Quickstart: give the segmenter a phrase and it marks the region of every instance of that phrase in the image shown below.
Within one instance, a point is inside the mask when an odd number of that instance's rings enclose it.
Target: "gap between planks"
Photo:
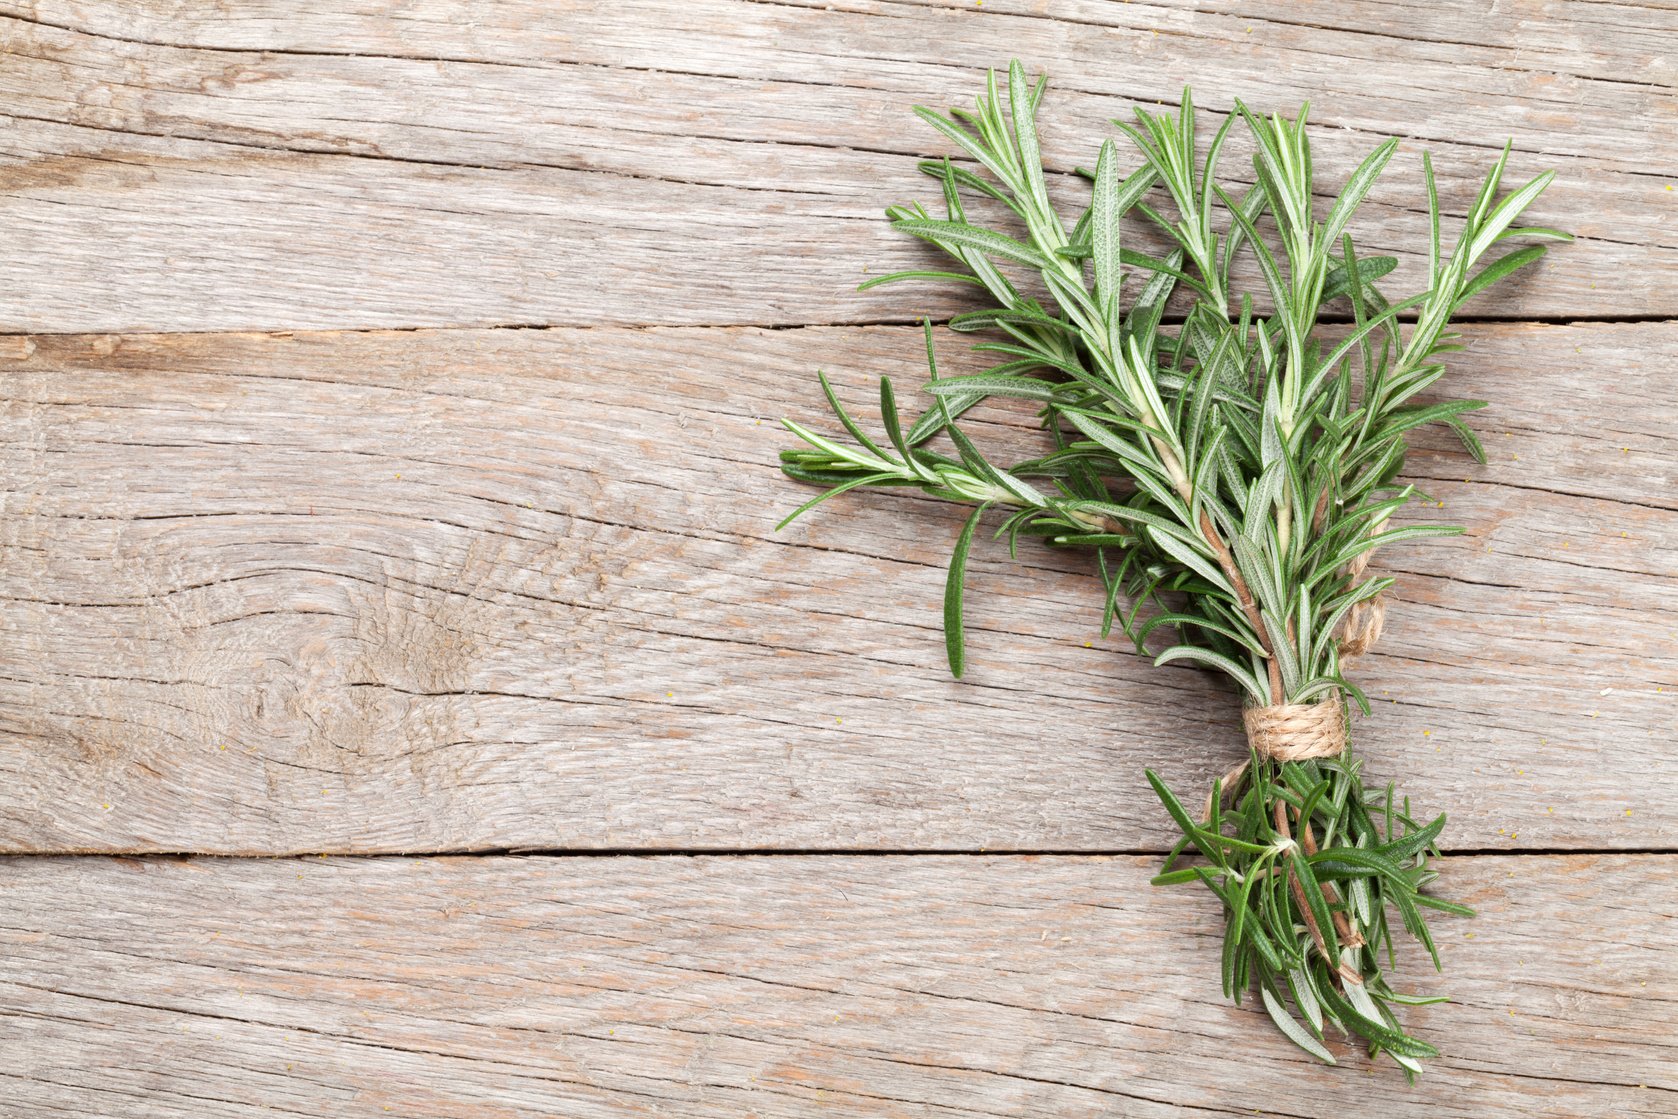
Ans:
[[[782,331],[919,326],[928,321],[936,328],[948,328],[950,319],[910,315],[851,321],[827,320],[788,322],[717,321],[708,323],[614,322],[537,321],[253,329],[117,330],[112,331],[17,329],[0,329],[0,338],[66,338],[108,335],[130,337],[210,337],[215,336],[304,337],[311,335],[362,335],[466,332],[619,331]],[[1451,321],[1454,326],[1549,326],[1553,327],[1674,324],[1678,318],[1665,313],[1548,316],[1540,315],[1480,315],[1456,314]],[[1346,326],[1353,321],[1350,315],[1333,313],[1318,316],[1318,325],[1327,327]],[[1181,326],[1181,316],[1168,314],[1161,320],[1165,326]],[[1414,324],[1414,316],[1409,314],[1400,317],[1401,324]]]
[[[698,859],[754,858],[1073,858],[1161,858],[1168,853],[1167,847],[1144,846],[1112,849],[1011,847],[1007,848],[965,847],[860,848],[852,847],[703,847],[532,848],[510,847],[416,849],[412,851],[374,851],[335,850],[285,853],[174,850],[116,851],[96,849],[74,850],[7,851],[0,855],[3,859],[113,859],[159,861],[194,859],[229,860],[300,860],[326,858],[368,861],[435,858],[466,859],[528,858],[541,859],[693,858]],[[1447,848],[1440,855],[1452,859],[1499,858],[1561,858],[1605,855],[1647,857],[1678,855],[1678,845],[1640,847],[1601,847]]]

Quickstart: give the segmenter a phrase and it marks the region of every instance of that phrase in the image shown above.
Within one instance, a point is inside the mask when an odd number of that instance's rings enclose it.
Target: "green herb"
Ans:
[[[1462,531],[1453,525],[1386,526],[1416,491],[1397,480],[1413,428],[1443,422],[1483,461],[1479,445],[1461,417],[1483,401],[1423,402],[1457,345],[1450,318],[1480,290],[1543,256],[1540,244],[1507,249],[1510,239],[1568,239],[1565,233],[1515,224],[1552,178],[1549,172],[1499,198],[1507,145],[1446,252],[1431,164],[1423,155],[1431,221],[1427,291],[1392,302],[1377,287],[1397,261],[1358,254],[1346,227],[1398,144],[1377,146],[1319,218],[1304,117],[1258,116],[1239,103],[1203,148],[1189,91],[1176,114],[1136,111],[1134,123],[1116,121],[1141,163],[1127,174],[1115,141],[1102,143],[1090,180],[1090,203],[1068,223],[1050,202],[1034,119],[1044,88],[1013,63],[1004,95],[994,73],[972,111],[915,111],[977,166],[934,160],[919,167],[943,187],[940,217],[917,205],[887,209],[895,226],[952,256],[960,270],[902,272],[870,282],[953,278],[986,292],[989,306],[953,318],[952,329],[987,334],[977,347],[999,363],[979,374],[938,378],[929,322],[925,326],[932,409],[906,425],[889,379],[880,380],[884,441],[869,437],[821,382],[852,442],[832,440],[785,421],[810,448],[782,452],[782,468],[795,479],[830,487],[799,511],[856,486],[905,486],[976,507],[957,540],[947,582],[945,622],[951,671],[962,673],[964,565],[981,519],[994,509],[1011,550],[1020,534],[1095,551],[1106,594],[1103,633],[1116,624],[1157,663],[1187,660],[1229,675],[1253,707],[1367,698],[1346,675],[1345,627],[1393,581],[1363,575],[1369,551],[1390,544]],[[1279,763],[1255,750],[1194,818],[1153,772],[1152,786],[1182,833],[1156,883],[1200,882],[1221,900],[1227,918],[1222,985],[1235,1000],[1256,984],[1265,1008],[1290,1040],[1327,1062],[1326,1029],[1355,1034],[1413,1074],[1435,1049],[1405,1032],[1393,1008],[1428,1001],[1394,993],[1379,962],[1392,963],[1392,915],[1439,960],[1421,911],[1470,912],[1426,894],[1443,816],[1423,824],[1391,789],[1366,791],[1354,755]],[[1045,455],[1005,466],[988,459],[958,426],[961,414],[992,396],[1035,403],[1053,446]],[[1220,153],[1238,121],[1253,139],[1256,185],[1232,195],[1217,180]],[[1126,221],[1152,227],[1163,254],[1140,251],[1120,231]],[[969,218],[969,204],[1010,214],[1007,233]],[[1251,261],[1263,283],[1259,292],[1236,291],[1236,263]],[[1330,305],[1351,320],[1327,338],[1317,328]]]

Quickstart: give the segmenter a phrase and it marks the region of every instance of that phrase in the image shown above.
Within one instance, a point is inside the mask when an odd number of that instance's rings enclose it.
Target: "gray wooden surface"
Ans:
[[[12,434],[0,463],[14,490],[0,543],[10,642],[0,780],[31,795],[0,800],[0,842],[11,850],[280,852],[588,848],[1161,849],[1174,831],[1141,782],[1148,764],[1188,787],[1211,779],[1242,751],[1236,698],[1194,668],[1154,669],[1098,635],[1101,591],[1084,558],[1027,546],[1015,564],[1000,543],[976,550],[968,678],[950,681],[938,627],[945,564],[959,511],[890,494],[842,499],[779,534],[773,525],[803,494],[777,473],[778,411],[820,421],[819,365],[866,407],[870,375],[921,381],[918,330],[894,328],[453,331],[13,338],[0,354]],[[1399,579],[1387,637],[1359,671],[1378,707],[1357,729],[1377,774],[1401,774],[1418,803],[1451,813],[1450,844],[1470,849],[1643,848],[1678,837],[1678,813],[1665,785],[1677,700],[1678,406],[1654,396],[1678,362],[1678,325],[1476,325],[1455,374],[1460,392],[1497,402],[1483,414],[1490,462],[1475,466],[1448,432],[1422,440],[1410,470],[1469,534],[1382,554]],[[1035,443],[1029,415],[997,408],[977,431],[992,445]],[[1581,379],[1583,353],[1617,374]],[[965,347],[944,336],[954,372]]]
[[[1387,1115],[1668,1115],[1678,1111],[1678,760],[1678,239],[1678,12],[1629,4],[1113,3],[380,2],[0,3],[0,852],[0,1049],[0,1115],[1237,1115],[1346,1116],[1373,1086]],[[1581,234],[1535,273],[1474,305],[1451,391],[1488,400],[1485,467],[1445,437],[1422,437],[1407,469],[1468,535],[1381,554],[1399,582],[1382,646],[1359,667],[1377,709],[1356,730],[1370,768],[1451,817],[1444,892],[1483,908],[1481,920],[1443,923],[1444,980],[1407,945],[1399,978],[1460,1000],[1413,1016],[1446,1052],[1418,1086],[1346,1049],[1342,1068],[1319,1069],[1216,991],[1216,915],[1200,896],[1145,887],[1171,831],[1140,780],[1145,765],[1193,788],[1237,756],[1234,696],[1194,670],[1153,668],[1097,636],[1099,598],[1077,556],[981,547],[971,582],[969,679],[946,678],[937,610],[954,511],[925,500],[856,495],[779,534],[773,523],[803,495],[775,471],[780,415],[820,422],[819,367],[861,406],[878,374],[920,382],[916,318],[963,309],[960,292],[853,284],[926,258],[884,227],[884,204],[929,195],[914,160],[944,151],[906,109],[968,98],[982,69],[1016,54],[1053,75],[1043,119],[1053,167],[1087,165],[1107,118],[1193,87],[1208,112],[1312,104],[1320,174],[1331,184],[1383,135],[1406,137],[1358,230],[1417,277],[1423,146],[1457,215],[1506,134],[1514,173],[1560,172],[1533,217]],[[1023,415],[997,407],[974,424],[989,445],[1035,446]]]
[[[1677,1086],[1671,1028],[1678,955],[1646,935],[1653,919],[1673,919],[1672,893],[1651,856],[1479,857],[1444,862],[1455,893],[1483,909],[1479,920],[1444,929],[1448,979],[1412,970],[1412,989],[1450,992],[1455,1002],[1413,1015],[1447,1050],[1416,1089],[1341,1045],[1342,1067],[1320,1071],[1280,1036],[1222,1000],[1214,967],[1221,927],[1195,895],[1149,889],[1154,858],[933,856],[598,859],[3,860],[5,984],[8,1061],[0,1062],[0,1087],[15,1114],[242,1116],[272,1110],[294,1115],[847,1116],[1357,1115],[1376,1091],[1384,1114],[1670,1116]]]
[[[849,291],[864,269],[886,272],[921,259],[919,247],[878,220],[885,204],[927,194],[913,159],[943,151],[907,107],[968,102],[981,72],[1014,52],[1051,73],[1055,91],[1043,122],[1051,166],[1089,164],[1107,119],[1195,84],[1199,104],[1226,111],[1237,96],[1269,110],[1315,101],[1317,162],[1325,176],[1342,176],[1385,136],[1409,138],[1363,212],[1368,247],[1398,251],[1415,278],[1426,225],[1419,150],[1433,149],[1446,209],[1461,214],[1506,135],[1514,137],[1513,175],[1556,167],[1559,180],[1534,218],[1566,223],[1582,240],[1542,272],[1486,301],[1484,313],[1520,317],[1675,313],[1678,293],[1663,279],[1678,263],[1671,184],[1678,175],[1672,13],[1612,4],[1527,4],[1506,16],[1365,4],[1351,31],[1327,30],[1338,4],[1227,4],[1227,15],[1177,5],[1085,3],[1038,4],[744,3],[734,0],[382,4],[280,3],[157,5],[32,3],[33,16],[3,23],[14,232],[0,244],[0,274],[52,273],[52,283],[13,310],[15,325],[37,330],[222,330],[416,325],[873,322],[959,309],[960,292]],[[1507,21],[1503,43],[1477,45],[1485,25]]]

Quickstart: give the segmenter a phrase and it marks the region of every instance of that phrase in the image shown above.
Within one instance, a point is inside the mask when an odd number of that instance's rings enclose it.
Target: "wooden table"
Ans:
[[[1670,1116],[1678,1112],[1678,170],[1678,14],[1633,3],[1141,3],[336,0],[112,3],[1,4],[0,359],[4,388],[0,586],[0,924],[0,1114],[93,1116],[1280,1116],[1413,1115]],[[1340,1068],[1319,1067],[1217,989],[1218,915],[1201,892],[1146,885],[1174,831],[1141,780],[1144,765],[1198,788],[1240,751],[1233,694],[1189,667],[1154,668],[1098,636],[1099,591],[1078,556],[982,546],[971,575],[969,679],[949,680],[937,628],[944,564],[960,514],[930,501],[859,495],[774,532],[801,492],[777,473],[781,415],[823,424],[817,367],[860,404],[879,373],[919,383],[918,320],[967,308],[961,292],[915,286],[855,293],[857,280],[927,259],[879,216],[885,203],[931,196],[914,160],[945,149],[907,107],[959,103],[1012,54],[1053,75],[1043,115],[1051,166],[1087,164],[1109,118],[1193,86],[1201,106],[1291,110],[1309,96],[1320,179],[1334,186],[1383,135],[1405,140],[1355,227],[1416,283],[1425,227],[1419,154],[1432,150],[1448,217],[1458,221],[1506,134],[1514,177],[1559,171],[1533,218],[1580,235],[1533,274],[1473,304],[1451,393],[1487,399],[1483,468],[1444,435],[1421,436],[1407,470],[1468,534],[1380,555],[1397,582],[1386,638],[1359,670],[1377,708],[1356,730],[1371,769],[1450,818],[1442,889],[1483,916],[1439,923],[1446,976],[1404,947],[1400,983],[1457,1000],[1409,1016],[1444,1052],[1417,1087],[1344,1044]],[[1027,417],[1000,407],[975,426],[985,439],[1029,441]]]

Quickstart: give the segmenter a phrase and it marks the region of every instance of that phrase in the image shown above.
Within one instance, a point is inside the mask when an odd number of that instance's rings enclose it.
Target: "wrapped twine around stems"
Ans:
[[[1343,702],[1337,694],[1321,703],[1289,704],[1245,708],[1243,718],[1249,743],[1260,755],[1282,762],[1331,757],[1341,754],[1346,744],[1346,722]]]
[[[1250,747],[1259,755],[1283,762],[1338,756],[1347,744],[1347,712],[1338,692],[1329,699],[1316,703],[1251,706],[1244,708],[1243,720]],[[1356,604],[1343,619],[1339,637],[1339,650],[1342,661],[1367,653],[1380,638],[1384,622],[1385,607],[1382,594]],[[1208,794],[1202,816],[1203,823],[1211,820],[1214,791],[1225,794],[1243,778],[1251,761],[1246,758],[1229,770]],[[1347,563],[1347,574],[1351,582],[1359,580],[1368,566],[1370,551],[1363,552]],[[1380,532],[1384,520],[1371,531]]]

